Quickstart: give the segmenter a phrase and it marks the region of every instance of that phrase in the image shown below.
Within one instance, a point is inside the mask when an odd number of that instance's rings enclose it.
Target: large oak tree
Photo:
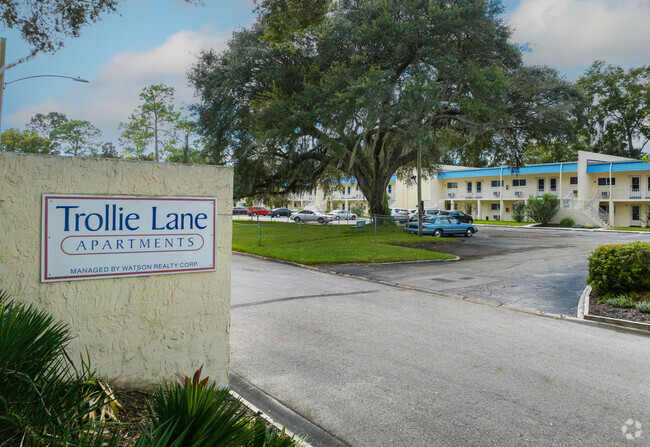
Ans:
[[[521,142],[539,139],[565,122],[573,95],[571,87],[547,67],[523,67],[518,47],[508,42],[510,31],[502,19],[502,5],[496,0],[413,0],[409,1],[343,0],[328,18],[327,33],[307,31],[295,37],[289,46],[268,44],[263,38],[266,29],[259,23],[235,34],[225,52],[204,51],[188,75],[201,101],[196,108],[212,162],[232,161],[236,171],[236,196],[256,195],[271,191],[286,192],[306,190],[340,176],[354,176],[375,215],[385,213],[385,190],[393,173],[412,169],[419,148],[426,168],[434,169],[447,149],[470,147],[478,141],[493,152],[519,164]]]

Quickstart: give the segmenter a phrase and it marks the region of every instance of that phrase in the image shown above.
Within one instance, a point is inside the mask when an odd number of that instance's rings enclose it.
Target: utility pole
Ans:
[[[418,207],[418,236],[422,238],[422,225],[423,209],[422,202],[421,179],[421,146],[419,143],[417,151],[417,185]]]
[[[4,87],[4,76],[5,66],[6,44],[6,38],[2,37],[4,38],[0,38],[0,143],[1,141],[2,128],[1,124],[2,106]]]

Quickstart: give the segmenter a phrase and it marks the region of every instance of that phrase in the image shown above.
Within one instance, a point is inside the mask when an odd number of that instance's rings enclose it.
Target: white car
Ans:
[[[443,212],[441,210],[433,209],[425,209],[423,214],[423,218],[426,217],[434,217]],[[418,210],[414,210],[414,213],[410,214],[409,215],[409,220],[410,222],[417,221],[418,219]]]
[[[334,220],[354,220],[358,217],[354,214],[348,211],[344,210],[334,210],[327,213],[327,216],[329,216]]]
[[[289,218],[297,223],[304,222],[314,221],[320,223],[326,223],[331,221],[332,217],[329,216],[316,211],[306,210],[301,210],[291,214]]]

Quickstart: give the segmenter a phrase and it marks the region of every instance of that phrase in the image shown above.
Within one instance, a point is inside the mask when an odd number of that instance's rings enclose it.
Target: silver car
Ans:
[[[345,210],[334,210],[327,213],[327,216],[329,216],[334,220],[354,220],[357,218],[356,214],[350,212]]]
[[[326,223],[331,221],[332,217],[326,215],[316,211],[306,210],[301,210],[291,214],[290,219],[297,223],[314,221],[320,223]]]

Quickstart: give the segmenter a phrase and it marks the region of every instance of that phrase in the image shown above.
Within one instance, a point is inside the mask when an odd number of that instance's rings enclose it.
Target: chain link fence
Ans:
[[[295,222],[287,216],[271,218],[264,216],[246,216],[242,215],[233,217],[240,222],[233,221],[233,226],[237,226],[239,235],[246,240],[256,239],[258,247],[262,245],[263,240],[274,240],[287,239],[287,228],[283,225],[281,230],[273,223],[282,224],[290,223],[296,230],[289,234],[294,237],[287,240],[299,242],[322,238],[324,231],[331,232],[336,228],[336,235],[344,235],[363,234],[371,231],[375,233],[401,226],[405,223],[397,220],[391,216],[385,215],[372,215],[368,217],[359,217],[353,220],[339,219],[327,221],[323,223],[313,222]]]

